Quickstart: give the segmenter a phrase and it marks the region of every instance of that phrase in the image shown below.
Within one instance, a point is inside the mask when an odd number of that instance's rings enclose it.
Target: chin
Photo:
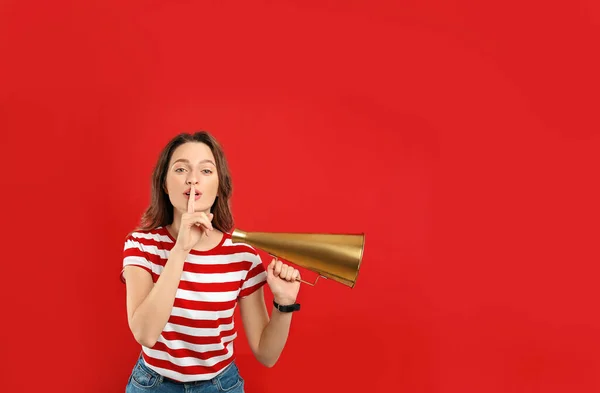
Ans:
[[[202,207],[198,207],[194,210],[197,212],[203,212],[207,211],[210,212],[210,205],[209,207],[201,206]],[[183,215],[183,213],[187,213],[187,205],[180,207],[178,209]]]

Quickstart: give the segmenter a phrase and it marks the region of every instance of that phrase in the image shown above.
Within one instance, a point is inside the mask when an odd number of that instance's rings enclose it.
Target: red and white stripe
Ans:
[[[156,344],[151,348],[142,346],[144,360],[149,367],[164,376],[178,381],[185,382],[211,379],[233,361],[233,342],[237,336],[233,315],[237,304],[237,299],[251,294],[266,282],[266,273],[260,257],[255,249],[248,244],[232,243],[230,234],[225,233],[222,242],[212,250],[200,252],[193,250],[187,255],[171,315]],[[163,270],[175,241],[163,226],[154,230],[145,232],[134,232],[126,238],[123,253],[123,268],[131,264],[149,271],[155,283]],[[123,270],[120,278],[124,283]]]

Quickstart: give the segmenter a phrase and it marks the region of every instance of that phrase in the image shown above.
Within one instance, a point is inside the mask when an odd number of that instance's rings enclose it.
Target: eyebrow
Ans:
[[[201,160],[199,164],[206,163],[210,163],[216,167],[216,165],[213,161],[209,159]],[[173,163],[171,166],[175,165],[178,162],[183,162],[189,164],[190,164],[190,161],[182,158],[183,159],[179,159],[174,162]]]

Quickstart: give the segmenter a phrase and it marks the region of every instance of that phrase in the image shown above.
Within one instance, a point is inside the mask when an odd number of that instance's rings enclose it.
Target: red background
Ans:
[[[281,359],[273,369],[262,368],[250,353],[241,327],[236,349],[247,392],[585,392],[600,391],[600,350],[598,300],[598,166],[600,121],[598,117],[600,9],[596,1],[524,2],[358,1],[301,1],[246,3],[174,1],[3,1],[0,8],[0,127],[2,131],[3,237],[1,356],[2,392],[122,392],[139,350],[126,324],[125,287],[118,279],[124,235],[134,227],[149,199],[149,176],[160,149],[176,132],[209,129],[224,145],[234,178],[233,210],[241,229],[266,231],[365,232],[367,241],[361,274],[354,290],[328,280],[301,289],[302,311],[294,317],[290,338]]]

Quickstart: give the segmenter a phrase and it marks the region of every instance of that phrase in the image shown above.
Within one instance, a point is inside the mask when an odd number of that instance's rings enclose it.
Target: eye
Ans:
[[[208,174],[212,174],[213,172],[213,171],[209,169],[206,169],[202,170],[203,173]]]
[[[175,172],[180,172],[180,173],[186,170],[184,169],[186,168],[177,168],[176,167]]]

